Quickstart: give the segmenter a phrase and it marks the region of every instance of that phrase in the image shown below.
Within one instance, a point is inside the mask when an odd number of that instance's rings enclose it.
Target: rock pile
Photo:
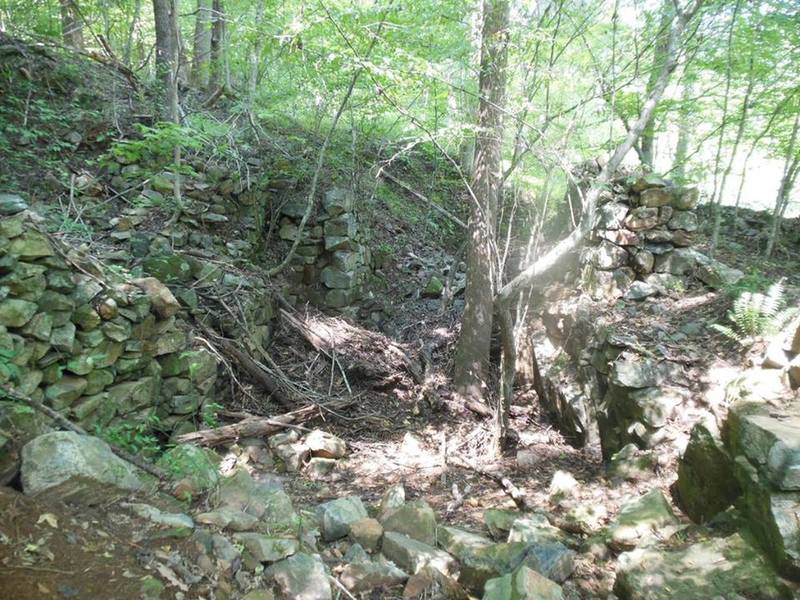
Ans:
[[[332,308],[343,308],[350,305],[363,295],[369,265],[371,261],[369,247],[362,242],[355,213],[354,200],[352,191],[336,188],[325,193],[322,203],[322,210],[316,213],[301,233],[298,226],[306,209],[305,199],[287,203],[282,207],[279,234],[280,239],[292,242],[301,234],[301,241],[291,265],[290,283],[293,293],[309,300],[318,306]]]
[[[675,277],[693,274],[708,285],[717,286],[742,276],[741,274],[691,249],[694,233],[699,226],[695,209],[698,202],[698,189],[691,187],[676,186],[653,174],[643,176],[619,178],[613,182],[611,189],[601,196],[589,242],[581,257],[583,288],[595,299],[614,299],[625,295],[628,299],[639,300],[678,285]]]
[[[693,428],[688,446],[679,463],[678,480],[675,485],[675,495],[685,512],[694,520],[702,522],[708,521],[735,504],[762,549],[783,574],[794,579],[800,579],[800,429],[800,403],[787,385],[785,374],[775,370],[751,369],[733,381],[726,390],[726,401],[732,403],[720,431],[712,419],[699,423]]]
[[[18,197],[4,195],[0,207],[0,383],[44,403],[89,430],[125,422],[141,423],[154,413],[165,433],[193,430],[195,416],[211,398],[217,371],[216,359],[204,349],[192,349],[186,326],[176,316],[181,306],[169,289],[153,277],[125,281],[114,277],[84,257],[66,251],[37,227],[36,218]],[[0,406],[0,429],[13,432],[12,438],[0,438],[0,481],[5,482],[15,474],[20,447],[34,435],[47,429],[39,416],[20,413],[9,402]]]

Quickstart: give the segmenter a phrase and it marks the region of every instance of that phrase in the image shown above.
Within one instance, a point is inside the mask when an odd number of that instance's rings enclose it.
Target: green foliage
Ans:
[[[210,429],[217,428],[219,425],[218,413],[225,407],[217,402],[203,404],[202,411],[202,419],[205,426]]]
[[[174,148],[177,146],[183,149],[200,149],[203,145],[203,139],[195,133],[193,129],[168,122],[161,122],[152,127],[139,124],[135,126],[139,135],[139,139],[124,139],[113,143],[108,153],[100,161],[108,164],[111,160],[120,159],[126,163],[138,163],[160,170],[165,166],[172,165]]]
[[[798,313],[798,308],[792,307],[781,310],[784,303],[784,289],[782,280],[773,284],[766,293],[761,293],[746,291],[742,292],[734,302],[732,309],[728,312],[727,316],[732,326],[723,325],[718,323],[712,325],[712,328],[743,346],[749,346],[759,337],[776,333]]]
[[[137,422],[125,421],[113,425],[105,426],[96,425],[94,431],[95,435],[103,439],[109,443],[133,454],[142,454],[148,456],[157,456],[161,451],[161,445],[155,432],[160,424],[160,419],[154,414],[150,414],[145,420]]]

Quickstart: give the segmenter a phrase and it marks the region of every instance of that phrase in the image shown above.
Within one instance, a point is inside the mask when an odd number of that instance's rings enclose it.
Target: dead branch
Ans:
[[[512,499],[519,510],[527,512],[532,512],[535,508],[524,493],[507,477],[476,465],[464,457],[449,455],[448,462],[456,466],[472,470],[482,476],[492,480],[499,485],[508,496]]]
[[[72,431],[80,435],[88,436],[89,435],[84,429],[68,420],[68,419],[56,411],[36,400],[13,391],[4,386],[0,386],[0,395],[4,395],[15,401],[23,403],[53,419],[61,428]],[[119,457],[162,481],[168,479],[168,474],[155,466],[132,454],[114,445],[109,443],[111,450]]]
[[[311,419],[319,412],[321,405],[314,404],[276,417],[264,417],[250,416],[237,423],[227,425],[216,428],[183,434],[176,439],[180,443],[194,443],[207,446],[216,446],[237,440],[243,437],[259,437],[271,434],[287,428],[297,428],[303,430],[296,423]],[[353,402],[349,400],[341,400],[326,407],[344,408]]]

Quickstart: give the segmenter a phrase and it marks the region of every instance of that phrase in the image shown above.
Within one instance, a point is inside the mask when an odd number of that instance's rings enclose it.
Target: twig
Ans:
[[[335,584],[335,586],[339,588],[349,599],[353,600],[357,600],[356,597],[351,594],[338,579],[332,576],[329,576],[330,581]]]
[[[450,463],[463,468],[468,468],[500,485],[504,491],[514,502],[521,511],[532,512],[535,508],[530,502],[525,494],[507,477],[492,472],[473,463],[464,457],[451,455],[448,459]]]

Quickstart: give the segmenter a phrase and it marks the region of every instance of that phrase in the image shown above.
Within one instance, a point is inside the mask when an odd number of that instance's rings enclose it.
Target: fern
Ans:
[[[745,291],[738,296],[727,316],[733,325],[732,327],[720,324],[713,324],[712,328],[720,333],[744,346],[752,344],[756,338],[777,333],[792,319],[798,314],[798,307],[782,308],[785,300],[784,295],[785,290],[782,279],[769,287],[766,294]]]

